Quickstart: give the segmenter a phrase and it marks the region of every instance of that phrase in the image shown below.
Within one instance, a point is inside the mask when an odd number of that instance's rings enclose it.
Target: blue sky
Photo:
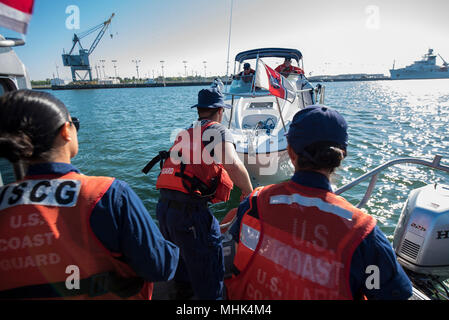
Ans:
[[[449,61],[449,24],[448,20],[449,2],[442,0],[414,1],[384,0],[325,0],[321,1],[285,0],[234,0],[230,60],[240,51],[261,47],[292,47],[303,51],[306,72],[314,74],[330,74],[363,72],[387,74],[395,59],[397,66],[404,66],[416,60],[431,47]],[[119,76],[132,76],[137,74],[132,59],[140,59],[140,76],[160,75],[161,71],[160,61],[164,59],[164,74],[170,76],[184,75],[184,65],[181,61],[187,61],[188,74],[205,74],[203,61],[207,61],[207,75],[225,74],[228,43],[229,21],[231,0],[145,0],[79,0],[35,0],[34,12],[24,47],[17,48],[16,52],[29,69],[31,78],[35,80],[52,77],[58,64],[61,77],[69,78],[69,69],[62,66],[61,55],[63,49],[70,50],[73,32],[80,33],[106,20],[113,11],[116,15],[111,26],[90,58],[93,66],[101,59],[106,60],[106,72],[109,76],[114,74],[111,60],[117,59]],[[80,30],[68,30],[65,25],[68,16],[65,12],[68,5],[77,5],[80,10]],[[93,36],[81,41],[86,48],[92,43]],[[1,28],[0,33],[11,36],[18,35]],[[111,40],[109,33],[115,35]]]

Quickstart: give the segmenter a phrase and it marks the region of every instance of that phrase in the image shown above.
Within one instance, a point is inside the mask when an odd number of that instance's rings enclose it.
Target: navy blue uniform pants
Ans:
[[[156,213],[162,235],[168,240],[172,242],[180,248],[180,257],[176,274],[174,280],[180,282],[189,282],[194,292],[197,299],[221,299],[223,294],[224,264],[222,245],[222,239],[218,222],[204,201],[200,202],[187,195],[180,192],[168,190],[161,190],[161,197],[157,205]]]

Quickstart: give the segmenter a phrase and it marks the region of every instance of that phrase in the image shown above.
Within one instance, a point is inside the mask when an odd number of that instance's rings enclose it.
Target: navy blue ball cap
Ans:
[[[295,152],[299,154],[308,146],[314,143],[324,141],[329,142],[333,142],[345,149],[346,149],[348,140],[347,128],[347,124],[344,118],[335,110],[324,105],[313,105],[305,108],[296,113],[293,119],[288,132],[287,137],[288,142]]]
[[[198,94],[198,103],[190,108],[207,108],[211,109],[216,108],[226,108],[230,109],[232,107],[229,105],[224,103],[224,99],[223,95],[217,88],[213,87],[212,88],[204,89],[200,90]]]
[[[245,70],[250,69],[251,65],[250,67],[250,63],[246,63],[245,62],[244,67]]]

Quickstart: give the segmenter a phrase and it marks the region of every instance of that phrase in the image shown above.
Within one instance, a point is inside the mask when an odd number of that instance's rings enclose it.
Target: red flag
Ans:
[[[296,97],[296,90],[293,84],[279,73],[269,67],[260,59],[258,61],[256,76],[256,86],[266,89],[273,95],[293,103]]]
[[[0,0],[0,26],[2,26],[21,33],[25,34],[27,30],[28,25],[31,19],[32,12],[33,10],[34,0]]]

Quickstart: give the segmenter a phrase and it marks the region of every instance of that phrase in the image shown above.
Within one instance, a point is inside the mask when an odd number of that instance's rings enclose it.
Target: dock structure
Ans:
[[[391,78],[382,74],[343,74],[339,75],[321,75],[308,77],[309,82],[333,82],[354,81],[373,81],[392,80]]]
[[[213,80],[208,79],[203,81],[170,81],[146,83],[100,83],[76,82],[66,85],[52,84],[54,85],[33,86],[33,89],[69,90],[92,89],[105,89],[128,88],[137,88],[160,87],[171,87],[194,86],[209,86]],[[392,80],[391,78],[382,74],[370,75],[363,74],[359,75],[353,75],[349,74],[347,75],[327,76],[329,75],[307,77],[310,82],[336,82],[359,81],[375,81]],[[223,81],[224,83],[229,85],[232,81]]]
[[[209,86],[211,83],[211,81],[204,81],[206,82],[200,81],[201,82],[195,81],[187,81],[185,82],[176,82],[154,83],[131,83],[109,84],[87,84],[89,83],[81,84],[75,84],[77,83],[72,84],[59,86],[60,85],[53,85],[49,87],[49,89],[56,90],[67,90],[90,89],[105,89],[128,88],[136,88],[159,87],[168,87],[191,86]]]

